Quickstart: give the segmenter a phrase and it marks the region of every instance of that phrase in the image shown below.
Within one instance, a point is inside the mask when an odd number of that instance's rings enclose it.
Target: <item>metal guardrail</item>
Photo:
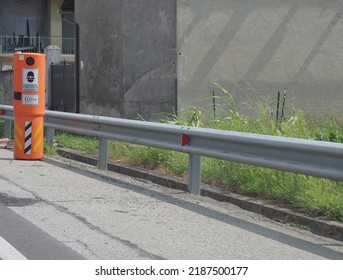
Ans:
[[[79,114],[50,111],[46,111],[45,117],[46,137],[47,142],[52,142],[55,129],[78,134],[99,137],[98,168],[107,170],[107,145],[108,139],[113,139],[138,144],[181,152],[189,154],[189,188],[190,192],[199,194],[201,186],[201,156],[258,166],[335,180],[343,182],[343,144],[300,139],[243,133],[202,128],[197,128],[131,120],[113,118]],[[13,106],[0,105],[3,114],[1,117],[8,122],[13,120]]]

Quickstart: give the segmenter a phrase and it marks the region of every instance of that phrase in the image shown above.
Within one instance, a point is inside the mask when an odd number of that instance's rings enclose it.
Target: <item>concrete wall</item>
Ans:
[[[270,101],[276,101],[277,91],[287,88],[287,98],[298,108],[303,107],[314,115],[331,112],[342,116],[343,94],[342,95],[343,72],[343,2],[339,0],[254,0],[247,1],[234,0],[177,0],[177,6],[178,78],[178,105],[180,109],[190,106],[204,106],[210,102],[206,98],[211,95],[214,88],[211,82],[219,82],[228,88],[238,104],[253,100],[266,98]]]
[[[61,47],[62,47],[62,21],[61,16],[58,12],[60,3],[62,1],[58,0],[50,0],[49,3],[48,7],[49,11],[48,10],[49,18],[49,36],[52,37],[51,41],[51,45],[57,45]]]
[[[123,48],[122,7],[122,0],[101,0],[97,1],[87,0],[75,0],[75,19],[80,28],[80,97],[80,113],[103,115],[114,117],[120,117],[124,115],[123,72],[122,66]]]
[[[0,104],[13,105],[13,101],[12,103],[13,97],[13,70],[8,70],[4,71],[0,71]]]
[[[254,104],[260,99],[263,103],[276,101],[278,91],[287,90],[287,104],[293,104],[297,108],[302,108],[314,115],[329,113],[343,116],[342,110],[343,42],[340,38],[343,31],[343,2],[339,0],[190,0],[106,0],[93,1],[77,0],[75,18],[80,26],[80,56],[81,60],[80,85],[80,98],[81,112],[127,118],[135,118],[139,115],[148,120],[159,119],[159,112],[168,112],[173,108],[182,109],[191,106],[213,106],[209,97],[220,92],[213,86],[213,82],[217,82],[228,88],[241,111],[247,111],[245,103],[250,102]]]
[[[123,5],[123,78],[124,102],[124,117],[129,118],[136,118],[138,113],[147,119],[159,119],[162,112],[171,112],[176,106],[176,2],[172,0],[124,0]]]
[[[175,65],[176,59],[175,55],[176,41],[176,8],[175,1],[165,0],[148,0],[144,1],[134,0],[123,1],[119,0],[86,1],[75,0],[75,19],[80,25],[80,58],[81,62],[80,81],[80,111],[85,113],[127,118],[135,118],[139,115],[148,120],[156,119],[159,112],[171,111],[176,102],[176,72]]]

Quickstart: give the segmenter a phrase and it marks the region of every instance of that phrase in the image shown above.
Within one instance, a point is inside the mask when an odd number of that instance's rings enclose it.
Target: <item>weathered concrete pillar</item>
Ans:
[[[61,63],[61,48],[57,46],[53,45],[48,45],[44,50],[44,52],[46,56],[46,109],[50,109],[51,107],[51,66],[52,64],[56,65]]]
[[[134,0],[130,1],[114,0],[101,1],[83,0],[75,0],[75,20],[80,28],[79,38],[80,42],[80,113],[104,115],[112,117],[135,118],[139,116],[147,120],[160,119],[161,113],[172,112],[176,104],[176,0]]]

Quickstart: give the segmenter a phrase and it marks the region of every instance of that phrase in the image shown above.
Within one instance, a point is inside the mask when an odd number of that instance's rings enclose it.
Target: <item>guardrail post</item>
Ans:
[[[108,139],[104,138],[100,138],[99,141],[99,145],[98,162],[98,168],[102,170],[107,170],[108,156]]]
[[[201,157],[198,155],[190,154],[189,157],[189,171],[188,188],[190,192],[191,193],[200,195],[201,189]]]
[[[51,128],[45,128],[45,134],[46,144],[52,145],[53,144],[55,129]]]
[[[4,136],[7,138],[12,138],[12,124],[10,120],[5,120],[4,125]]]

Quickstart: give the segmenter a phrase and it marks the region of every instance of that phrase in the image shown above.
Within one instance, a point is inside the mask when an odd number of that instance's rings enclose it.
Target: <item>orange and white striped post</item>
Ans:
[[[15,53],[14,58],[14,98],[13,102],[14,118],[14,158],[18,159],[37,160],[43,158],[44,138],[43,128],[44,124],[45,104],[45,54],[29,53]]]

